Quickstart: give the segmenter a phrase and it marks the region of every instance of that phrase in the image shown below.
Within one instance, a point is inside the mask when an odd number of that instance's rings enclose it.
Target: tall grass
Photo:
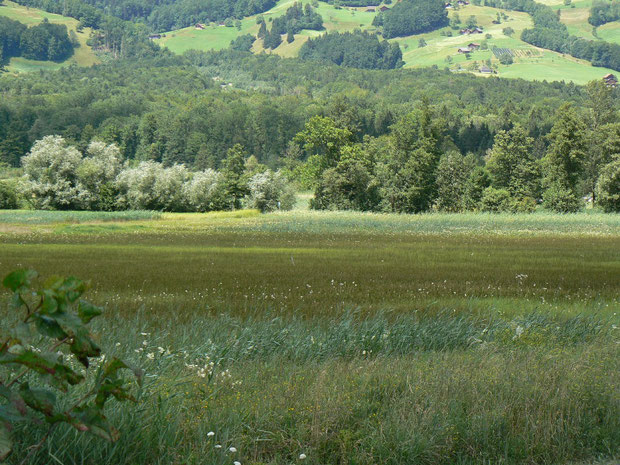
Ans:
[[[78,215],[79,223],[55,223],[55,212],[43,222],[18,212],[12,221],[0,224],[0,276],[18,267],[33,267],[46,276],[52,274],[74,275],[94,282],[87,296],[107,309],[93,330],[105,351],[146,368],[146,380],[137,405],[112,403],[107,414],[123,435],[113,445],[62,427],[55,431],[47,445],[28,461],[30,465],[232,464],[276,465],[297,463],[324,464],[556,464],[620,458],[620,223],[617,216],[586,213],[575,215],[391,215],[297,212],[262,215],[248,211],[212,214],[164,214],[131,221],[91,219]],[[15,431],[20,441],[12,462],[18,463],[45,431],[36,427]],[[0,309],[3,326],[12,320],[6,309]]]
[[[252,463],[269,464],[296,463],[301,452],[309,456],[305,463],[405,464],[558,463],[601,456],[618,457],[620,441],[620,382],[618,334],[611,321],[589,316],[561,320],[550,314],[526,314],[514,319],[480,319],[446,312],[438,315],[359,318],[353,311],[344,318],[318,321],[273,319],[198,318],[190,324],[170,324],[167,329],[149,327],[141,317],[129,322],[107,321],[99,328],[111,334],[108,350],[146,368],[146,380],[138,405],[114,404],[107,414],[124,434],[117,444],[109,444],[60,428],[45,448],[28,463],[98,464],[171,463],[195,464]],[[23,447],[37,440],[44,431],[30,428],[19,432]],[[238,453],[225,452],[232,445]]]
[[[33,210],[0,210],[0,223],[9,224],[40,224],[63,223],[106,222],[133,221],[140,220],[150,220],[159,218],[162,215],[158,212],[144,211],[99,212],[85,211],[55,211]]]

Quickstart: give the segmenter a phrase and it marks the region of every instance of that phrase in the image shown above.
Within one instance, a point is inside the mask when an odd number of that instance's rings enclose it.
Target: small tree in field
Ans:
[[[2,282],[13,294],[10,307],[16,318],[6,318],[0,330],[0,461],[4,461],[13,451],[12,430],[19,424],[46,424],[47,431],[40,442],[29,447],[28,455],[21,463],[27,462],[29,456],[42,446],[53,430],[63,423],[81,432],[88,432],[111,441],[117,440],[120,433],[109,423],[104,414],[105,403],[113,397],[119,401],[135,400],[130,392],[128,381],[119,376],[120,370],[130,367],[116,357],[106,361],[87,328],[89,322],[102,313],[102,309],[80,299],[88,286],[76,278],[52,278],[40,285],[37,273],[31,270],[21,270],[9,274]],[[94,358],[97,364],[96,374],[87,379],[86,375]],[[141,384],[142,373],[139,369],[131,369]],[[80,396],[70,395],[80,386]],[[76,364],[82,365],[82,371],[75,368]]]

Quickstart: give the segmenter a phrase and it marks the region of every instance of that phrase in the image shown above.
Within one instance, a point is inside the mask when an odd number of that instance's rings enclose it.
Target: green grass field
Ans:
[[[401,45],[405,67],[420,67],[437,66],[441,68],[448,67],[456,71],[478,72],[479,68],[489,60],[499,76],[532,80],[563,81],[584,84],[614,71],[604,68],[593,67],[590,63],[565,55],[531,46],[519,39],[522,30],[531,26],[531,19],[528,14],[511,11],[507,13],[509,18],[500,24],[492,24],[500,10],[494,8],[469,5],[449,14],[458,13],[463,22],[472,14],[485,29],[485,35],[462,36],[448,28],[414,36],[396,39]],[[176,53],[182,53],[190,49],[207,50],[220,50],[228,47],[233,39],[242,34],[257,34],[256,16],[243,19],[241,29],[213,24],[207,26],[205,30],[197,30],[193,27],[167,33],[165,37],[157,42]],[[320,1],[318,11],[323,17],[326,31],[351,31],[357,28],[364,30],[375,30],[371,23],[375,15],[364,8],[335,8],[329,4]],[[554,0],[552,5],[562,9],[563,18],[573,33],[592,38],[591,27],[587,22],[589,4],[575,9],[566,8],[561,2]],[[302,31],[290,45],[285,41],[275,50],[266,53],[276,53],[285,57],[296,57],[305,40],[325,32],[311,31]],[[492,37],[488,41],[489,51],[479,50],[472,54],[470,60],[456,50],[472,42],[480,43],[488,32]],[[492,47],[509,48],[517,52],[514,65],[502,66],[491,51]],[[266,19],[281,16],[294,0],[282,0],[274,8],[263,15]],[[263,52],[262,41],[257,39],[252,50],[256,53]],[[516,32],[510,37],[504,36],[502,29],[509,26]],[[426,42],[426,47],[418,48],[418,41],[423,38]],[[452,38],[441,33],[453,32]]]
[[[100,62],[100,61],[86,42],[91,32],[90,28],[84,28],[82,32],[77,32],[78,21],[74,19],[50,13],[37,9],[25,7],[13,2],[7,0],[0,7],[0,16],[4,16],[27,25],[35,25],[47,18],[51,23],[66,25],[69,31],[73,30],[77,35],[80,45],[75,51],[74,55],[62,63],[46,62],[25,59],[20,57],[12,58],[7,68],[8,71],[16,73],[43,70],[55,70],[68,65],[75,64],[79,66],[90,66]]]
[[[188,464],[286,464],[293,463],[328,464],[562,464],[617,460],[620,456],[620,300],[620,216],[592,212],[570,215],[539,213],[528,215],[458,214],[394,215],[298,211],[260,215],[255,211],[203,214],[91,214],[75,212],[0,212],[0,276],[18,267],[32,267],[44,274],[70,274],[93,281],[87,297],[106,307],[106,314],[95,327],[96,337],[107,351],[145,367],[147,379],[136,406],[115,404],[107,414],[123,433],[119,442],[110,444],[60,428],[28,463],[101,464],[171,463]],[[25,447],[39,439],[44,429],[20,429],[16,459],[23,457]]]

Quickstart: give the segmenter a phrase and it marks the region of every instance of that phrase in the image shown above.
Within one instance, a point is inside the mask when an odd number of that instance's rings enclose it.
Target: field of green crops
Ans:
[[[21,267],[36,268],[44,277],[53,274],[73,275],[92,281],[87,297],[107,309],[95,326],[96,337],[107,353],[127,359],[147,370],[138,405],[110,403],[107,415],[123,433],[114,445],[59,427],[45,446],[27,462],[31,464],[271,464],[533,464],[618,463],[620,447],[620,216],[592,212],[569,215],[538,213],[530,215],[457,214],[399,215],[297,211],[262,215],[253,211],[205,214],[0,212],[0,275]],[[42,437],[44,427],[19,431],[15,463],[25,456],[25,448]]]

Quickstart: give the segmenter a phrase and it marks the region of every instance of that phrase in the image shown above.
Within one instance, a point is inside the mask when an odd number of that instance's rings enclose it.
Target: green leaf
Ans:
[[[55,363],[39,355],[32,351],[24,351],[17,354],[6,352],[0,355],[0,364],[18,364],[30,368],[39,373],[44,374],[56,374]]]
[[[58,381],[62,384],[67,383],[73,385],[77,384],[83,380],[83,376],[76,373],[68,367],[55,361],[30,351],[25,351],[18,354],[13,354],[7,352],[0,354],[0,364],[18,364],[31,369],[40,374],[53,376]]]
[[[37,329],[39,333],[50,338],[63,339],[67,336],[66,332],[62,329],[56,320],[52,317],[45,315],[34,314],[32,317],[35,320]]]
[[[17,393],[10,389],[0,384],[0,395],[9,401],[9,404],[4,407],[11,410],[6,410],[7,414],[12,414],[13,412],[22,416],[25,416],[27,413],[26,405],[21,397]]]
[[[2,423],[0,423],[0,461],[5,459],[11,454],[12,450],[12,442],[9,431],[6,426]]]
[[[83,294],[87,287],[86,283],[74,277],[67,277],[58,289],[58,291],[64,293],[69,302],[74,302]]]
[[[56,398],[53,392],[45,389],[30,389],[29,385],[27,382],[20,385],[20,394],[25,403],[32,409],[41,413],[48,417],[54,417],[54,407],[56,402]]]
[[[87,369],[89,365],[88,357],[99,357],[101,353],[100,349],[90,337],[89,333],[84,328],[80,328],[73,336],[73,340],[70,346],[71,351]]]
[[[102,314],[103,310],[102,308],[94,305],[84,300],[80,300],[78,304],[78,314],[84,324],[88,324],[93,318]]]
[[[107,363],[103,371],[102,379],[115,377],[118,370],[123,369],[127,369],[131,370],[136,378],[139,385],[142,385],[143,374],[143,370],[128,364],[125,362],[115,357]]]
[[[84,427],[91,433],[112,442],[116,441],[120,435],[118,431],[108,423],[107,419],[103,414],[100,408],[94,405],[86,405],[81,407],[76,408],[73,422],[71,424],[79,430],[84,431]]]
[[[32,281],[38,277],[38,273],[36,271],[28,269],[23,270],[19,270],[12,272],[4,278],[3,285],[14,292],[17,292],[25,288],[30,288]]]

